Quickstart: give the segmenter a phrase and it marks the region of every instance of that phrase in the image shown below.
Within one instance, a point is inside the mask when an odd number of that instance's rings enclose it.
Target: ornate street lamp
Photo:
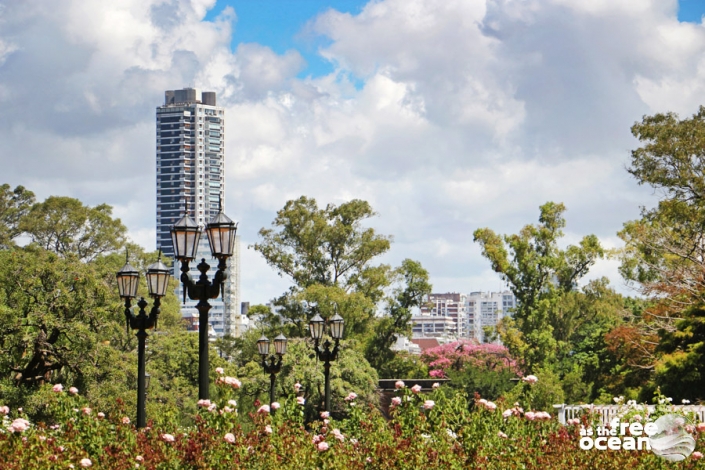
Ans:
[[[325,320],[317,313],[309,322],[309,330],[314,341],[314,349],[317,356],[318,360],[324,362],[325,392],[325,411],[330,412],[331,408],[330,373],[330,362],[336,360],[339,349],[339,340],[342,339],[344,328],[344,321],[342,317],[336,313],[328,322],[330,326],[330,335],[335,340],[334,344],[327,339],[320,348],[319,343],[323,336],[326,324]]]
[[[199,312],[199,399],[209,399],[208,314],[211,307],[207,300],[216,298],[223,293],[226,278],[227,258],[232,256],[237,225],[223,213],[221,204],[221,210],[208,224],[205,230],[207,234],[212,256],[218,259],[217,271],[212,282],[208,278],[207,273],[210,268],[204,257],[196,267],[201,274],[195,283],[189,274],[189,262],[195,259],[201,232],[194,220],[188,216],[188,212],[171,228],[171,233],[176,259],[181,262],[181,280],[183,287],[183,302],[188,294],[189,299],[198,301],[196,307]]]
[[[126,256],[126,264],[116,274],[119,296],[125,301],[125,309],[126,325],[128,332],[130,328],[137,331],[136,335],[138,339],[138,364],[137,417],[136,424],[138,428],[146,427],[146,383],[145,362],[145,346],[147,335],[146,330],[155,328],[160,310],[160,300],[166,293],[170,274],[169,269],[160,261],[161,251],[158,260],[148,267],[146,275],[149,295],[154,299],[153,306],[148,316],[145,310],[148,304],[142,297],[137,304],[140,310],[136,316],[131,308],[131,300],[136,297],[139,283],[139,271],[130,265]]]
[[[263,335],[257,342],[258,351],[262,358],[262,365],[265,373],[270,374],[270,411],[273,414],[275,410],[271,408],[272,403],[275,401],[274,392],[275,388],[276,374],[280,373],[283,356],[286,352],[287,346],[287,338],[280,334],[274,340],[275,354],[270,355],[270,342],[268,338]]]

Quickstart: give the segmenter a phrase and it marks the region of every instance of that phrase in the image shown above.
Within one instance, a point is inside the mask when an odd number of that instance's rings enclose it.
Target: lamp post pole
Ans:
[[[257,341],[258,351],[262,358],[262,366],[266,374],[270,374],[270,384],[269,397],[270,411],[272,414],[276,411],[271,407],[275,400],[275,390],[276,376],[281,370],[283,356],[286,352],[287,344],[287,339],[281,334],[274,339],[275,349],[275,355],[269,355],[269,339],[264,335]]]
[[[326,323],[317,313],[309,323],[309,327],[314,343],[314,350],[318,360],[324,362],[324,371],[325,391],[324,406],[326,412],[330,412],[331,408],[330,371],[331,362],[337,359],[339,348],[339,340],[343,337],[344,321],[337,313],[329,320],[331,337],[335,340],[332,344],[327,338],[323,343],[321,348],[319,344],[323,334]]]
[[[146,330],[155,328],[160,310],[160,300],[166,293],[170,273],[167,267],[158,259],[156,263],[149,266],[146,274],[149,293],[154,299],[153,306],[148,316],[145,310],[148,304],[142,297],[137,304],[139,311],[137,315],[132,312],[131,305],[131,300],[136,297],[139,280],[139,272],[127,263],[117,274],[119,296],[125,300],[125,309],[126,325],[128,332],[130,328],[137,331],[136,335],[138,339],[138,373],[137,396],[137,414],[136,425],[138,429],[146,426],[146,365],[145,350],[147,334]]]
[[[210,268],[204,257],[196,267],[200,273],[198,281],[194,282],[189,273],[189,262],[196,258],[196,253],[201,234],[200,228],[188,215],[188,211],[171,229],[172,240],[176,259],[181,262],[181,280],[183,287],[183,302],[188,294],[189,299],[198,301],[196,307],[199,313],[199,399],[209,399],[209,350],[208,331],[209,327],[208,314],[211,306],[207,300],[217,298],[219,294],[224,295],[224,285],[227,277],[226,272],[227,266],[226,261],[233,253],[237,224],[223,214],[221,205],[221,210],[208,224],[205,230],[207,234],[212,256],[218,259],[218,266],[213,281],[209,281],[207,273]]]

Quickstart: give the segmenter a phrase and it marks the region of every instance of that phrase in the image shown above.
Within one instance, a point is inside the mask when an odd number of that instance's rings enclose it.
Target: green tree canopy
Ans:
[[[0,249],[5,249],[14,245],[14,239],[22,233],[20,223],[30,210],[35,201],[33,193],[22,186],[18,186],[12,191],[9,184],[4,184],[0,186]]]
[[[31,237],[32,242],[45,249],[63,255],[73,254],[82,260],[94,260],[98,255],[108,253],[118,249],[125,244],[126,228],[119,219],[112,219],[112,209],[108,204],[103,204],[90,208],[75,198],[51,196],[41,203],[34,204],[27,214],[23,216],[19,225],[20,229]]]
[[[576,288],[578,280],[584,276],[597,259],[602,258],[605,252],[595,235],[585,236],[577,246],[571,245],[564,249],[559,249],[558,242],[563,235],[565,209],[564,204],[549,202],[540,207],[539,225],[526,225],[518,234],[500,236],[488,228],[477,229],[474,233],[474,241],[480,244],[483,254],[490,262],[493,270],[501,275],[517,298],[518,304],[513,313],[513,319],[505,321],[500,333],[502,340],[509,348],[514,357],[521,358],[529,369],[555,359],[558,343],[555,334],[561,322],[558,313],[562,297]]]

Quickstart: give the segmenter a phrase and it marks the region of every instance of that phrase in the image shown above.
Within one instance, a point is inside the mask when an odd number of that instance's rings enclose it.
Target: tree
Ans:
[[[65,256],[69,254],[75,254],[79,259],[89,261],[94,259],[99,255],[108,253],[118,249],[125,244],[126,228],[119,219],[112,219],[112,208],[105,203],[92,208],[82,204],[79,200],[67,197],[51,196],[41,203],[34,204],[29,212],[23,216],[19,225],[20,229],[31,237],[32,242],[43,248]]]
[[[337,206],[330,204],[323,209],[318,208],[316,200],[303,196],[296,200],[291,200],[278,212],[271,229],[261,229],[259,233],[263,240],[253,246],[281,276],[287,275],[295,285],[273,303],[280,308],[278,312],[289,336],[305,336],[307,322],[316,312],[329,319],[336,311],[346,320],[346,331],[355,334],[362,334],[366,332],[375,312],[375,306],[383,297],[385,288],[389,283],[388,277],[390,269],[387,265],[370,266],[371,260],[389,250],[391,237],[380,235],[371,228],[363,228],[362,222],[376,214],[366,201],[353,200]]]
[[[14,246],[13,240],[22,233],[20,226],[21,221],[29,211],[34,202],[34,194],[22,186],[17,186],[14,190],[10,190],[10,185],[4,183],[0,188],[0,249],[5,249]]]
[[[510,355],[508,349],[502,345],[492,344],[477,344],[472,341],[460,341],[448,343],[427,350],[422,353],[421,358],[428,366],[432,377],[446,377],[451,379],[450,386],[463,390],[471,397],[476,392],[487,399],[496,399],[514,387],[512,380],[517,378],[519,370],[515,361]]]
[[[592,235],[585,236],[576,247],[572,245],[563,250],[558,247],[558,240],[562,237],[565,221],[563,217],[564,205],[549,202],[540,207],[539,225],[526,225],[518,234],[500,236],[488,228],[476,229],[473,240],[481,245],[482,253],[491,263],[493,270],[501,275],[502,279],[508,283],[518,302],[512,319],[506,319],[499,329],[499,334],[514,356],[522,359],[528,369],[552,361],[555,357],[558,344],[554,333],[558,325],[560,302],[563,296],[576,288],[578,280],[584,276],[597,259],[602,258],[605,253],[596,236]]]
[[[387,298],[383,316],[377,319],[371,338],[368,340],[365,351],[365,356],[372,366],[376,368],[381,377],[388,378],[399,377],[401,363],[394,361],[396,354],[391,348],[400,336],[411,336],[411,320],[413,309],[420,306],[425,296],[431,293],[432,287],[429,281],[429,275],[419,262],[405,258],[400,267],[391,273],[391,279],[394,286],[391,293]],[[405,361],[411,367],[410,372],[418,367],[412,361]],[[385,369],[388,364],[392,368],[389,370]]]

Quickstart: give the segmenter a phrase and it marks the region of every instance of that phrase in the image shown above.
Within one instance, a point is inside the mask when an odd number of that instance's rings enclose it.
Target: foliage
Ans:
[[[389,421],[373,408],[362,406],[354,396],[346,402],[346,418],[319,417],[304,428],[300,419],[300,407],[292,394],[282,401],[282,406],[274,414],[264,411],[245,414],[227,400],[241,400],[241,389],[221,385],[222,399],[201,404],[192,427],[180,427],[172,422],[149,423],[149,427],[137,432],[127,420],[123,409],[104,415],[81,396],[65,392],[49,392],[50,414],[58,417],[58,421],[18,423],[23,430],[10,431],[13,422],[25,415],[13,408],[0,425],[0,466],[7,470],[57,469],[66,467],[117,469],[140,468],[171,469],[203,468],[216,469],[245,468],[251,469],[352,468],[504,469],[511,468],[535,469],[594,468],[671,469],[675,465],[647,451],[585,451],[578,448],[580,425],[560,426],[555,419],[536,419],[536,413],[513,407],[509,416],[503,416],[506,407],[476,397],[470,400],[462,394],[450,393],[442,387],[425,394],[403,386],[398,390]],[[702,462],[692,457],[676,466],[680,468],[704,468]],[[703,438],[698,436],[698,446],[702,446]]]
[[[82,204],[79,200],[67,197],[51,196],[41,203],[34,204],[27,215],[20,220],[19,228],[30,236],[32,242],[43,248],[65,256],[71,254],[82,260],[93,260],[99,255],[115,251],[125,244],[126,228],[119,219],[112,219],[112,208],[105,203],[92,208]]]
[[[563,217],[564,205],[549,202],[540,207],[539,225],[527,225],[517,234],[500,236],[488,228],[478,229],[474,232],[474,241],[481,245],[483,254],[491,263],[493,270],[501,275],[517,298],[517,305],[511,319],[507,319],[499,328],[500,337],[513,355],[522,361],[528,370],[555,361],[559,338],[555,336],[560,319],[558,314],[563,296],[575,289],[578,281],[585,275],[596,260],[603,257],[605,253],[596,236],[592,235],[585,236],[577,246],[571,245],[564,249],[557,247],[566,221]]]
[[[323,365],[317,360],[311,345],[302,339],[294,339],[289,341],[287,352],[283,357],[282,371],[277,375],[276,396],[285,396],[293,392],[296,382],[302,385],[301,396],[306,400],[305,411],[308,421],[317,417],[323,408],[324,390],[324,382]],[[375,391],[378,383],[377,374],[355,347],[354,340],[340,342],[340,349],[337,359],[331,363],[330,375],[332,412],[337,414],[346,409],[344,398],[351,392],[356,393],[362,404],[377,403]],[[248,407],[257,399],[268,403],[269,376],[264,374],[258,358],[238,370],[238,375],[247,378],[243,380],[245,393],[251,396],[244,405]]]
[[[441,378],[446,377],[451,379],[450,385],[455,388],[464,391],[471,396],[476,393],[484,397],[494,399],[498,398],[514,386],[512,379],[516,379],[519,371],[516,363],[509,353],[506,347],[495,344],[479,344],[466,340],[456,341],[425,350],[420,357],[429,367],[431,377]]]
[[[405,258],[400,267],[391,273],[390,279],[394,287],[391,294],[387,298],[383,316],[378,318],[373,328],[373,332],[365,347],[365,356],[368,361],[383,377],[390,378],[398,377],[400,362],[394,361],[396,354],[391,348],[399,336],[411,337],[411,325],[412,309],[420,306],[424,297],[431,293],[432,286],[429,282],[429,275],[419,262]],[[404,374],[403,377],[411,377]]]
[[[656,364],[654,381],[663,393],[673,398],[679,402],[683,399],[696,400],[705,399],[705,371],[703,367],[705,356],[705,308],[701,307],[690,308],[676,324],[676,330],[672,332],[664,332],[657,350],[661,354]]]
[[[14,246],[14,239],[21,234],[20,223],[27,214],[34,203],[34,194],[22,186],[17,186],[13,191],[7,183],[0,186],[0,249],[6,249]]]

